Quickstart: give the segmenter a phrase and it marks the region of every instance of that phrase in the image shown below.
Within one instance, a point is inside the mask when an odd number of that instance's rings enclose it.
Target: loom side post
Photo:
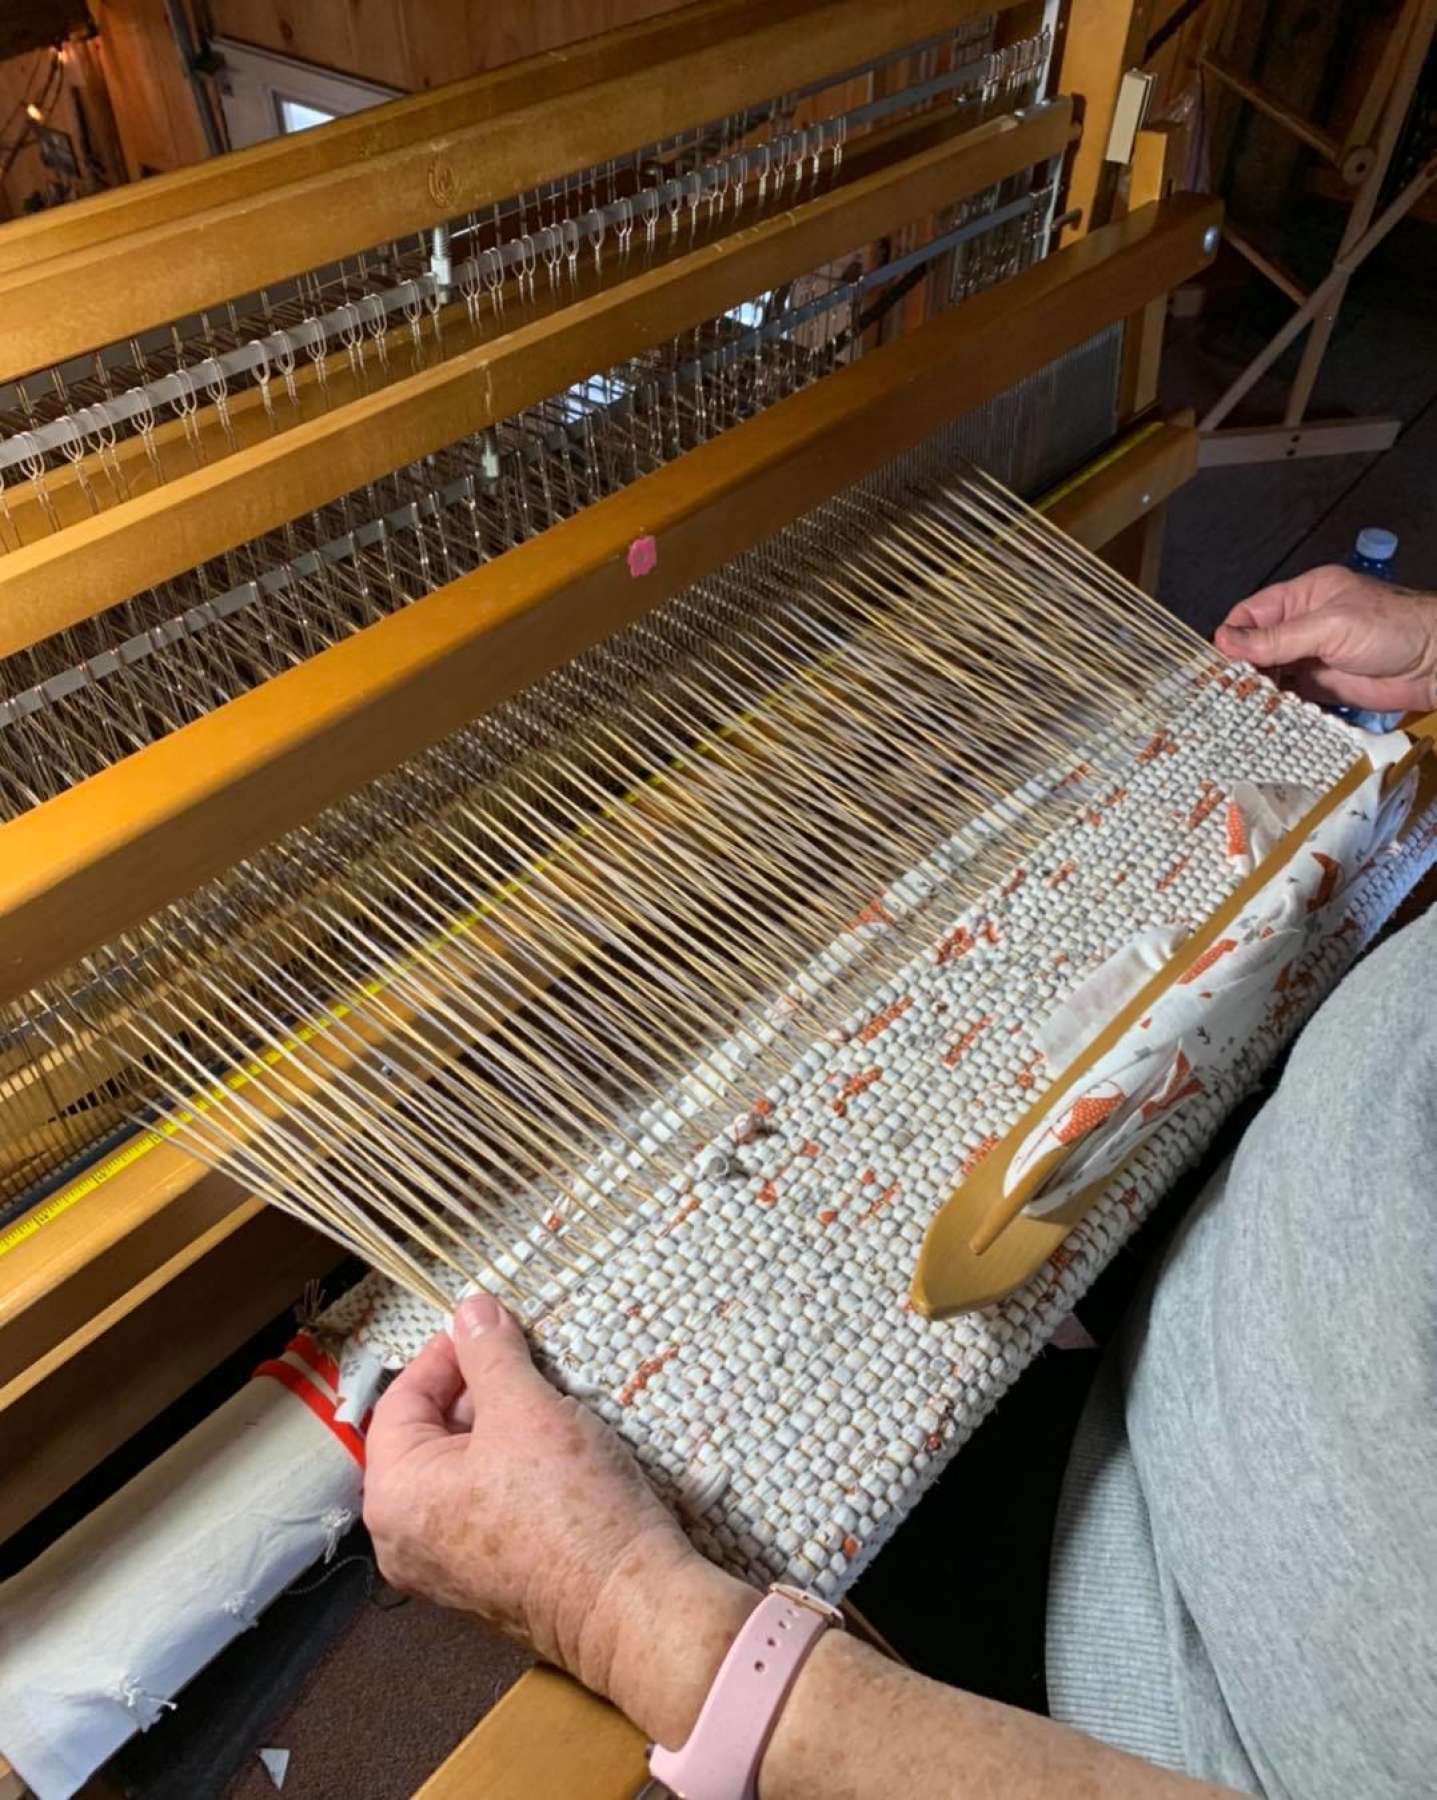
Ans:
[[[1156,404],[1169,296],[1164,294],[1130,317],[1125,323],[1123,363],[1120,378],[1118,415],[1121,423],[1132,420]],[[1166,507],[1161,497],[1156,495],[1148,511],[1109,544],[1104,559],[1146,593],[1157,593],[1166,523]],[[1173,190],[1172,154],[1173,134],[1169,126],[1142,129],[1137,136],[1128,175],[1125,205],[1128,212],[1155,202]]]

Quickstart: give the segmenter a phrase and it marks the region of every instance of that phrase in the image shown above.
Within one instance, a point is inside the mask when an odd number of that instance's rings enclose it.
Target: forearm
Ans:
[[[1100,1795],[1106,1800],[1181,1800],[1226,1792],[1158,1769],[1036,1715],[973,1696],[913,1673],[846,1635],[831,1632],[820,1641],[789,1698],[762,1764],[761,1800],[856,1800],[900,1794],[970,1800],[994,1795],[1013,1800],[1051,1800],[1052,1795]]]
[[[382,1397],[369,1430],[365,1515],[385,1579],[451,1605],[467,1607],[513,1633],[614,1703],[651,1738],[673,1749],[685,1744],[719,1667],[760,1595],[698,1555],[618,1440],[580,1403],[560,1395],[533,1366],[518,1322],[481,1294],[456,1307],[454,1333],[437,1336]],[[1158,1800],[1215,1791],[1154,1770],[1043,1720],[928,1682],[831,1630],[819,1640],[787,1698],[760,1770],[762,1800],[909,1795],[1047,1797],[1058,1794]]]
[[[1147,1765],[1047,1720],[952,1689],[910,1672],[841,1632],[822,1637],[790,1693],[761,1767],[761,1800],[856,1800],[896,1794],[1049,1799],[1056,1794],[1101,1794],[1105,1800],[1174,1800],[1224,1792]],[[756,1590],[698,1563],[673,1572],[659,1604],[637,1602],[598,1684],[650,1737],[673,1748],[684,1742],[719,1664],[744,1618],[760,1598]]]

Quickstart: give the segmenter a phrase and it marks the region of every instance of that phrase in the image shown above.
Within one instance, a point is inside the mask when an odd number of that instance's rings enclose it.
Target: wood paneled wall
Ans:
[[[139,179],[145,172],[164,172],[205,158],[208,148],[194,93],[188,81],[169,22],[165,0],[89,0],[99,29],[100,59],[112,97],[130,179]]]
[[[194,91],[187,80],[163,0],[89,0],[98,36],[66,43],[58,70],[53,48],[0,62],[0,142],[14,145],[23,132],[25,102],[47,92],[46,120],[71,135],[82,171],[78,194],[184,166],[208,154]],[[0,216],[19,214],[28,195],[45,188],[49,179],[32,140],[21,143],[0,184]],[[85,177],[84,137],[77,112],[78,95],[102,180],[94,183]]]
[[[209,0],[206,12],[211,31],[349,74],[406,90],[427,89],[671,9],[679,0]]]
[[[80,173],[74,192],[81,195],[126,179],[128,174],[96,42],[66,44],[60,60],[50,47],[0,61],[0,211],[1,218],[20,214],[29,195],[47,190],[53,178],[44,165],[24,112],[28,101],[44,106],[46,122],[70,135]],[[95,167],[88,163],[87,142]]]
[[[45,184],[46,176],[32,143],[28,141],[24,112],[26,101],[41,94],[52,59],[50,51],[36,51],[10,58],[0,64],[0,147],[0,166],[9,163],[0,182],[0,216],[9,217],[19,213],[24,196]]]

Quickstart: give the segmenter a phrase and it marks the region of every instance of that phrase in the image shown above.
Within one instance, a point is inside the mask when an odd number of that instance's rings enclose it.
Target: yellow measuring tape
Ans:
[[[1073,475],[1044,494],[1035,504],[1035,510],[1046,512],[1114,465],[1144,441],[1164,429],[1165,420],[1155,419],[1122,438],[1094,460],[1086,464]]]
[[[32,1209],[0,1235],[0,1258],[36,1235],[42,1228],[69,1211],[72,1207],[129,1167],[164,1140],[158,1131],[149,1131],[129,1141],[116,1153],[86,1172],[62,1191]]]

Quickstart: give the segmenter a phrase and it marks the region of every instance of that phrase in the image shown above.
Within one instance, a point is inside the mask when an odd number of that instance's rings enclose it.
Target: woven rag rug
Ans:
[[[857,1576],[1178,1175],[1202,1156],[1226,1117],[1437,857],[1437,799],[1388,839],[1374,777],[1330,818],[1203,958],[1199,978],[1151,1010],[1161,1046],[1130,1045],[1047,1113],[1090,1179],[1115,1154],[1096,1204],[1031,1282],[1001,1304],[945,1323],[926,1320],[908,1306],[909,1281],[927,1224],[954,1187],[1044,1091],[1094,1020],[1232,893],[1270,837],[1370,749],[1375,762],[1392,752],[1241,672],[1188,693],[1118,776],[1082,767],[1051,772],[1076,800],[1069,822],[980,905],[950,919],[834,1037],[812,1044],[780,1081],[748,1097],[721,1142],[695,1145],[691,1164],[638,1214],[601,1264],[568,1290],[537,1293],[525,1321],[548,1373],[615,1425],[710,1556],[757,1582],[785,1576],[836,1598]],[[399,1367],[441,1323],[438,1315],[372,1276],[327,1311],[226,1403],[8,1582],[0,1596],[0,1748],[42,1800],[67,1800],[127,1737],[165,1717],[190,1679],[317,1558],[331,1554],[360,1509],[364,1416],[383,1367]],[[918,874],[876,897],[812,975],[901,926]],[[963,853],[957,844],[935,850],[922,882]],[[1213,1008],[1236,994],[1242,1003],[1218,1025]]]
[[[696,1147],[690,1169],[653,1198],[596,1272],[537,1301],[525,1323],[547,1372],[618,1428],[706,1554],[756,1582],[787,1578],[835,1598],[853,1581],[1176,1178],[1200,1159],[1230,1113],[1437,856],[1437,806],[1381,842],[1368,797],[1360,794],[1306,861],[1316,873],[1287,921],[1282,964],[1194,1078],[1167,1089],[1106,1177],[1100,1199],[1040,1273],[999,1306],[938,1323],[912,1310],[908,1287],[926,1227],[952,1190],[1053,1081],[1054,1026],[1079,992],[1139,941],[1177,942],[1208,919],[1248,874],[1265,804],[1309,801],[1332,787],[1371,740],[1242,670],[1197,684],[1117,780],[1080,766],[1055,775],[1077,791],[1073,816],[982,905],[950,920],[843,1031],[811,1047],[780,1082],[753,1096],[723,1141]],[[441,1323],[434,1312],[376,1276],[331,1307],[316,1329],[346,1359],[400,1366]],[[884,932],[903,899],[899,883],[852,924],[856,935]]]

